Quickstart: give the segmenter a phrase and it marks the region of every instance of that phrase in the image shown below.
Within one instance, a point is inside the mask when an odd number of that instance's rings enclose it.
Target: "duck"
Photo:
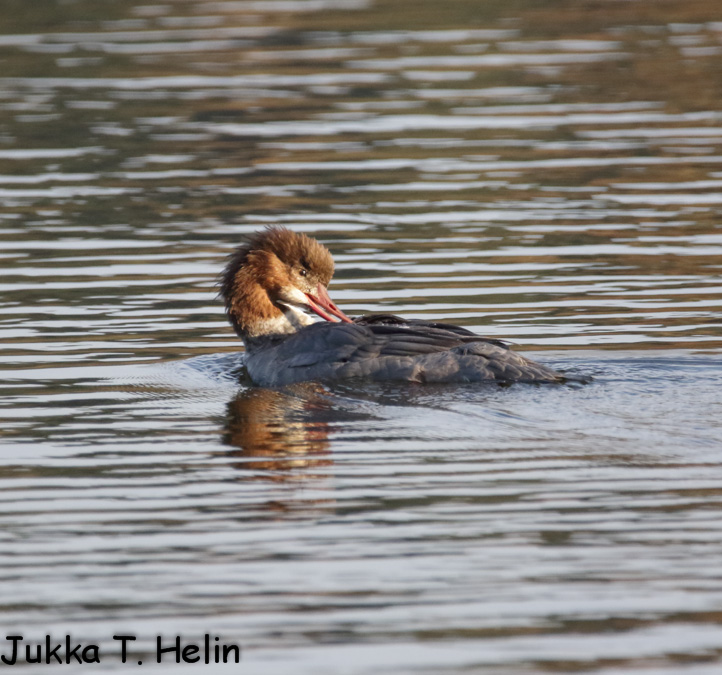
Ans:
[[[270,226],[253,234],[230,255],[219,281],[220,292],[229,322],[246,347],[246,370],[251,381],[260,387],[278,387],[308,381],[328,382],[353,379],[418,383],[557,383],[565,381],[564,375],[515,352],[506,341],[481,336],[465,328],[442,322],[403,318],[392,314],[372,314],[350,318],[329,298],[328,287],[334,272],[334,260],[328,249],[316,239],[280,226]]]

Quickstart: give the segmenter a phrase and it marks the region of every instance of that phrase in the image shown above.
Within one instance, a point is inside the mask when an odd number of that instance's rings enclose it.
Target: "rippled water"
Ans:
[[[231,0],[153,4],[8,0],[0,37],[0,389],[2,396],[0,435],[0,624],[31,641],[50,635],[100,645],[101,662],[82,671],[129,669],[224,670],[223,666],[155,664],[155,636],[201,642],[205,633],[242,646],[241,673],[653,673],[718,674],[722,657],[722,371],[721,367],[722,10],[704,0],[670,3],[402,2],[398,0]],[[305,384],[285,390],[255,389],[243,377],[239,346],[215,297],[215,281],[227,255],[249,232],[276,223],[319,237],[338,262],[330,294],[350,314],[380,311],[455,321],[485,335],[512,339],[539,361],[594,379],[589,385],[424,387]],[[120,664],[114,633],[138,635],[128,665]]]

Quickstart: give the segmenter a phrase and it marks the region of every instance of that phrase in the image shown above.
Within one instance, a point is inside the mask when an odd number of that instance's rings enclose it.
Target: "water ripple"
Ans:
[[[0,86],[0,371],[0,579],[3,583],[2,620],[28,638],[49,633],[97,642],[114,661],[113,633],[138,634],[137,657],[153,663],[156,633],[197,639],[205,630],[242,645],[244,673],[458,673],[717,673],[722,652],[719,606],[722,384],[720,370],[722,136],[719,73],[720,25],[707,3],[608,3],[579,12],[550,2],[514,8],[464,0],[408,6],[395,0],[231,0],[197,3],[86,2],[45,8],[16,2],[6,18]],[[333,251],[337,266],[330,293],[348,313],[385,312],[461,323],[479,334],[511,340],[538,360],[592,382],[586,385],[417,387],[352,382],[268,390],[250,386],[243,353],[216,297],[218,272],[244,235],[276,223],[317,237]]]

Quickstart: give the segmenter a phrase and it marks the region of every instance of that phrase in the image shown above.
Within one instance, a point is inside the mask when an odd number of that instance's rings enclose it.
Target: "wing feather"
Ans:
[[[248,368],[254,381],[272,386],[311,379],[342,379],[357,377],[385,380],[456,382],[489,380],[508,381],[559,381],[559,374],[514,352],[502,341],[479,336],[464,328],[439,323],[416,320],[406,321],[392,315],[372,315],[351,323],[316,323],[288,336],[280,336],[249,355]]]

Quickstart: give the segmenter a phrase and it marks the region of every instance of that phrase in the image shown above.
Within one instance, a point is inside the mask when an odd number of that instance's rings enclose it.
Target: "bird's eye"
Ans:
[[[308,271],[304,268],[301,268],[299,271],[299,275],[303,277],[305,277],[308,275]]]

